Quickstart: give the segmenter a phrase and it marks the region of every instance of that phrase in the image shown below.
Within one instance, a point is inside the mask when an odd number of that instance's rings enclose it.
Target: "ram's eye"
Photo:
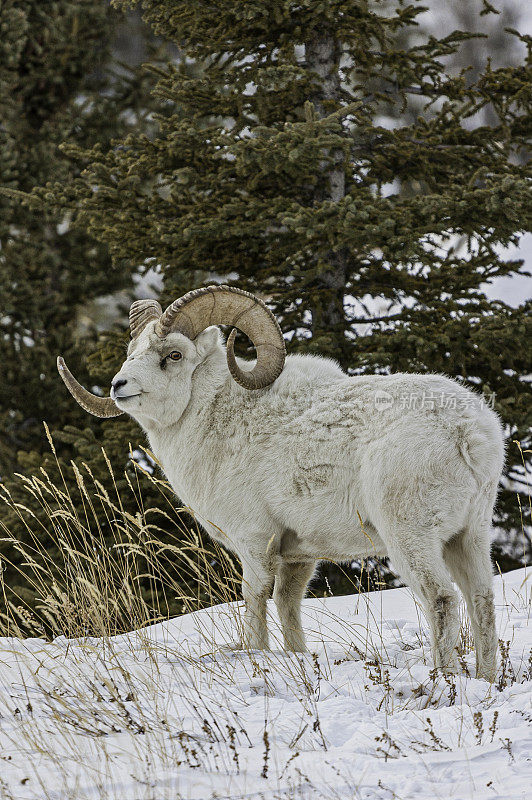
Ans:
[[[178,351],[173,351],[166,357],[169,359],[173,361],[179,361],[182,357],[182,353]]]

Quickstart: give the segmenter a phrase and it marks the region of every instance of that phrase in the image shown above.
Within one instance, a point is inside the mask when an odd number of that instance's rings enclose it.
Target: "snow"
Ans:
[[[425,619],[408,588],[365,594],[304,600],[304,619],[310,653],[290,656],[277,648],[268,653],[235,651],[221,647],[237,635],[241,609],[239,604],[220,605],[114,638],[76,640],[0,639],[0,797],[67,799],[206,798],[334,798],[354,800],[509,799],[529,797],[532,766],[531,573],[524,568],[494,579],[500,640],[506,652],[496,686],[466,675],[475,673],[467,625],[462,626],[466,643],[462,675],[444,678],[432,672]],[[277,618],[269,607],[272,647],[279,648]]]
[[[523,259],[523,264],[519,273],[509,276],[496,278],[489,284],[483,284],[482,288],[490,300],[500,299],[512,307],[516,308],[527,300],[532,299],[532,276],[523,274],[523,272],[532,272],[532,234],[526,233],[521,236],[517,245],[512,245],[504,248],[500,245],[497,249],[505,261]]]

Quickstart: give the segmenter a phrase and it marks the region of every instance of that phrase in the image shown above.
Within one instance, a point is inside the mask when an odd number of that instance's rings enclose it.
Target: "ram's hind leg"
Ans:
[[[281,562],[276,574],[273,598],[276,604],[281,624],[285,647],[287,651],[300,652],[306,651],[305,639],[301,623],[301,601],[304,595],[315,568],[316,561],[292,563]]]
[[[380,533],[386,544],[393,566],[405,583],[411,587],[421,601],[429,624],[435,666],[445,672],[455,672],[457,667],[456,650],[459,639],[460,626],[458,611],[458,595],[454,588],[443,559],[441,538],[437,532],[430,530],[419,532],[415,535],[410,531],[400,532],[396,529],[388,535],[379,529]]]
[[[492,566],[490,556],[490,526],[486,524],[473,528],[466,528],[446,544],[444,551],[445,560],[451,574],[464,596],[470,619],[475,643],[476,657],[476,673],[478,678],[494,681],[496,676],[497,648],[497,636],[492,584]]]

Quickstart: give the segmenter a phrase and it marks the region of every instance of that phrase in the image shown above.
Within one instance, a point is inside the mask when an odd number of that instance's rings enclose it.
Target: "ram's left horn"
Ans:
[[[99,418],[108,418],[115,417],[123,413],[116,405],[111,397],[100,397],[89,392],[76,380],[66,365],[64,360],[60,355],[57,359],[57,368],[62,379],[70,392],[79,405],[87,412]]]
[[[162,314],[162,306],[155,300],[144,299],[146,300],[138,300],[132,303],[129,313],[130,330],[132,339],[136,338],[142,331],[148,322],[155,320],[159,320]]]

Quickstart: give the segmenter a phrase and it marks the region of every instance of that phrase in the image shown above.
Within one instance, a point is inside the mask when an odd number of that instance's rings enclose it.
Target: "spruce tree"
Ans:
[[[143,17],[156,34],[177,45],[183,57],[178,63],[150,67],[157,80],[155,93],[164,105],[155,137],[132,133],[108,150],[70,145],[67,152],[85,166],[84,172],[65,185],[54,182],[36,194],[72,214],[75,222],[108,248],[114,263],[158,264],[164,280],[163,304],[212,275],[266,297],[285,331],[290,350],[332,356],[349,372],[438,371],[459,378],[491,400],[507,426],[509,445],[507,475],[498,512],[498,525],[514,537],[522,527],[514,490],[526,490],[520,454],[510,440],[519,440],[523,451],[529,448],[530,411],[529,304],[515,309],[487,298],[481,286],[499,276],[515,274],[521,264],[501,258],[500,247],[517,241],[520,233],[530,229],[530,167],[526,164],[531,132],[531,39],[513,31],[524,53],[521,63],[493,68],[488,61],[480,71],[447,74],[445,64],[475,33],[454,32],[443,38],[412,39],[422,7],[418,4],[341,0],[202,3],[195,0],[142,0]],[[478,121],[489,107],[491,124]],[[118,9],[139,3],[114,0]],[[375,315],[375,299],[383,310]]]
[[[54,435],[65,476],[72,457],[85,459],[107,486],[111,483],[101,451],[102,440],[119,463],[120,475],[128,457],[128,443],[136,426],[126,421],[101,436],[101,426],[73,404],[57,379],[56,354],[64,352],[90,386],[98,383],[99,356],[90,376],[86,355],[95,349],[95,329],[83,330],[82,315],[93,299],[133,288],[131,262],[112,263],[106,245],[73,224],[69,211],[24,201],[33,188],[52,179],[66,184],[79,175],[79,167],[60,150],[64,141],[108,148],[112,136],[125,135],[133,123],[138,131],[153,103],[147,90],[148,80],[117,64],[112,52],[115,35],[127,22],[103,0],[58,0],[46,3],[35,0],[7,0],[0,4],[0,253],[0,361],[2,365],[0,387],[0,481],[20,502],[31,503],[31,498],[17,494],[20,484],[13,473],[37,473],[42,466],[60,486],[60,475],[42,424],[46,420]],[[2,504],[0,553],[4,584],[16,596],[32,601],[30,585],[10,563],[20,564],[25,559],[4,539],[7,530],[19,541],[28,540],[24,526]],[[53,556],[52,541],[45,546]]]

